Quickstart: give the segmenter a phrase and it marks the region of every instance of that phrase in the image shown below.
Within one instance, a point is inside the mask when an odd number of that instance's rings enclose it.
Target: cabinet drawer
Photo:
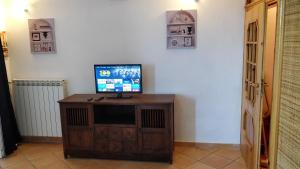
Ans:
[[[109,131],[108,134],[109,141],[110,140],[121,141],[122,139],[122,128],[114,127],[110,127],[108,131]]]
[[[138,145],[137,142],[133,142],[131,141],[129,142],[123,142],[123,147],[124,153],[136,153],[138,149]]]
[[[109,143],[107,139],[100,139],[96,138],[94,144],[95,148],[97,152],[101,152],[103,153],[108,152],[108,143]]]
[[[109,153],[121,153],[122,151],[123,145],[122,147],[122,142],[116,141],[110,141],[109,144]]]
[[[98,138],[107,139],[108,137],[108,131],[109,133],[108,127],[95,127],[95,137]]]
[[[137,135],[136,128],[123,128],[122,130],[123,140],[126,141],[136,141]]]

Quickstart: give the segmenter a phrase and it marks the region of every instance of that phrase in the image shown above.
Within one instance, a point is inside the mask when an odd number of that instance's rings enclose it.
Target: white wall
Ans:
[[[69,94],[80,93],[95,93],[93,70],[93,65],[107,63],[142,63],[144,67],[144,90],[148,93],[173,93],[177,95],[176,102],[175,123],[176,141],[183,141],[221,143],[239,143],[240,125],[241,87],[242,67],[244,2],[240,0],[199,0],[198,4],[190,0],[90,0],[86,1],[80,0],[36,0],[29,5],[29,18],[55,18],[57,46],[57,54],[47,55],[32,55],[30,52],[27,20],[23,18],[9,18],[7,25],[10,55],[12,59],[12,74],[14,78],[65,78],[68,82]],[[198,9],[198,49],[180,50],[166,50],[166,26],[165,11],[175,9]]]

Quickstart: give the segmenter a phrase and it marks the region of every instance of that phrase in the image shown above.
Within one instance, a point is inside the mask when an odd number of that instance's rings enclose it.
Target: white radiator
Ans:
[[[56,137],[62,137],[61,128],[60,113],[59,106],[57,101],[65,97],[65,84],[64,80],[13,80],[13,90],[15,113],[19,129],[22,136],[33,136]]]

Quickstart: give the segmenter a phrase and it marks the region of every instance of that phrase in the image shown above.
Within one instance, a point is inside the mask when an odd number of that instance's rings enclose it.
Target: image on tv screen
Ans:
[[[95,72],[96,84],[97,92],[138,92],[136,93],[141,92],[141,66],[139,65],[95,65]]]

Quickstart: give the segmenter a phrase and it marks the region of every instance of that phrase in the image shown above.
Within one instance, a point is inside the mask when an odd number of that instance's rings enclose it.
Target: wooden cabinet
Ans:
[[[121,159],[143,160],[162,161],[172,162],[174,130],[174,117],[173,113],[174,101],[174,95],[153,95],[149,94],[137,95],[130,99],[104,99],[98,102],[97,99],[102,95],[84,95],[74,95],[60,101],[61,114],[63,130],[64,151],[65,157],[93,157],[98,158]]]

